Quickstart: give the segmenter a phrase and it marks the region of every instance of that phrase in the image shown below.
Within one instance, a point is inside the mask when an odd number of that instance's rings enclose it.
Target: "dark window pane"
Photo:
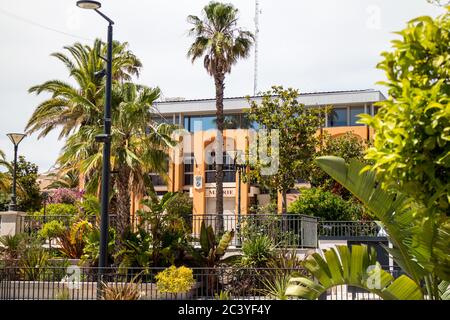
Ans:
[[[156,174],[152,174],[150,175],[152,183],[155,186],[165,186],[166,184],[162,177],[160,175]]]
[[[334,108],[328,116],[328,126],[330,127],[347,126],[347,109],[345,108]]]
[[[225,115],[224,118],[224,128],[227,129],[236,129],[240,128],[240,115],[238,114],[234,115]]]
[[[380,108],[381,107],[375,106],[374,107],[374,114],[375,116],[378,112]]]
[[[190,124],[190,117],[186,117],[185,115],[184,120],[184,129],[189,130],[187,131],[191,131]]]
[[[363,124],[358,124],[357,122],[359,119],[358,115],[364,113],[364,107],[352,107],[350,110],[350,125],[353,126],[360,126]]]
[[[235,182],[236,180],[236,172],[234,171],[224,171],[224,178],[223,182]]]
[[[215,171],[207,171],[206,174],[206,183],[215,183]]]
[[[193,174],[184,174],[184,185],[189,186],[189,185],[193,185]]]

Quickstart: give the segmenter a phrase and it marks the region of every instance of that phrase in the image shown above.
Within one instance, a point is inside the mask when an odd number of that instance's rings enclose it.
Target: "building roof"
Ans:
[[[365,89],[363,90],[329,91],[323,92],[300,93],[298,101],[308,106],[323,105],[341,105],[358,104],[371,103],[387,99],[380,91],[372,89]],[[161,114],[188,113],[195,114],[211,112],[215,111],[215,98],[181,100],[178,98],[175,100],[169,100],[157,102],[156,107]],[[245,96],[233,97],[224,98],[224,111],[240,111],[249,107]],[[262,96],[250,96],[250,99],[257,101],[262,99]]]
[[[360,89],[356,90],[346,90],[330,91],[326,91],[310,92],[300,93],[300,96],[311,95],[315,95],[338,94],[358,93],[363,92],[378,92],[385,97],[381,92],[373,89]],[[157,104],[174,103],[186,102],[209,101],[215,101],[215,98],[203,98],[189,99],[185,99],[178,97],[176,98],[168,98],[163,101],[158,101]],[[224,97],[224,101],[227,100],[246,99],[248,96],[239,96],[235,97]],[[262,98],[262,95],[257,95],[255,96],[250,96],[250,98]]]

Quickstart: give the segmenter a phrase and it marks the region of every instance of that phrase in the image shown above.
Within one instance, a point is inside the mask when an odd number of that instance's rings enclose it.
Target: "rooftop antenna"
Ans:
[[[257,91],[258,71],[258,46],[259,26],[259,14],[262,12],[259,8],[259,0],[255,0],[255,16],[254,20],[255,24],[255,53],[254,74],[254,96],[256,96],[258,91]]]

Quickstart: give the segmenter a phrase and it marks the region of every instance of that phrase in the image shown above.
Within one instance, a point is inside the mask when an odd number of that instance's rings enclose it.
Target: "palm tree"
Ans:
[[[74,170],[70,171],[59,170],[59,172],[57,173],[53,172],[47,175],[48,178],[52,178],[54,180],[44,189],[49,189],[47,190],[54,189],[62,188],[71,189],[75,189],[79,187],[79,176],[78,171]]]
[[[0,151],[0,167],[4,167],[6,170],[6,172],[0,172],[0,192],[9,193],[10,191],[10,183],[11,181],[9,172],[10,173],[12,169],[10,163],[6,161],[5,153],[1,150]]]
[[[189,31],[189,35],[195,38],[187,54],[193,62],[199,58],[203,57],[204,66],[207,71],[214,79],[216,94],[216,112],[218,135],[216,140],[216,211],[219,216],[218,229],[223,231],[223,160],[222,162],[224,120],[223,111],[224,83],[226,73],[230,73],[232,66],[241,58],[245,58],[249,56],[254,37],[251,32],[242,30],[237,26],[238,14],[238,9],[232,5],[212,1],[204,7],[202,12],[203,16],[202,18],[192,15],[188,16],[188,22],[194,26]]]
[[[102,56],[106,56],[106,46],[97,38],[92,47],[78,43],[71,46],[63,47],[70,55],[58,52],[50,55],[64,63],[69,72],[69,77],[76,81],[76,86],[60,80],[51,80],[30,88],[28,92],[37,94],[48,93],[52,96],[37,106],[26,126],[27,134],[39,132],[38,138],[44,137],[50,132],[57,128],[61,128],[59,137],[63,138],[78,130],[82,125],[102,125],[104,101],[104,86],[102,77],[97,76],[97,72],[101,71],[104,67]],[[113,45],[113,79],[115,83],[130,80],[132,76],[139,76],[139,70],[142,65],[139,60],[131,51],[127,50],[128,43],[120,43],[116,41]]]
[[[143,197],[150,180],[149,174],[155,172],[166,175],[167,148],[174,145],[170,136],[175,127],[166,123],[156,124],[153,120],[153,104],[160,94],[160,90],[130,83],[124,83],[113,87],[112,104],[112,115],[111,166],[114,173],[113,180],[117,209],[117,230],[121,235],[130,224],[129,218],[130,208],[130,193]],[[62,170],[72,170],[78,167],[82,174],[86,176],[88,181],[85,188],[89,192],[95,192],[98,188],[100,180],[99,172],[101,167],[102,151],[101,146],[95,142],[94,137],[101,132],[102,128],[96,125],[85,125],[78,130],[78,132],[69,137],[58,160]]]

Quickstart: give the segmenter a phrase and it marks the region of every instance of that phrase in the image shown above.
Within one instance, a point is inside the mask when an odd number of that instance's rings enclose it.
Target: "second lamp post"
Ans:
[[[9,205],[9,211],[16,211],[18,210],[17,205],[17,186],[17,162],[18,146],[22,140],[26,137],[26,135],[21,133],[8,133],[7,135],[13,144],[14,146],[14,155],[13,170],[13,174],[12,193],[11,202]]]

